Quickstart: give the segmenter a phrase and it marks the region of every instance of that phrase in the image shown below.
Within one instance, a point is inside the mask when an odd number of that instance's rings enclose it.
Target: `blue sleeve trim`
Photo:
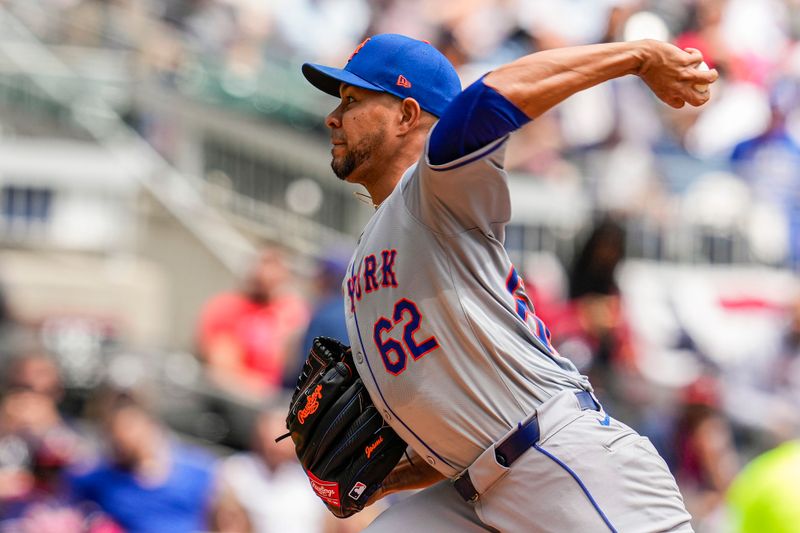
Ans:
[[[531,120],[520,109],[491,87],[484,84],[481,78],[455,97],[445,110],[430,136],[428,156],[431,165],[440,165],[457,160],[520,128]]]
[[[507,137],[507,135],[500,139],[499,139],[469,154],[448,162],[441,164],[431,164],[429,154],[427,162],[430,169],[438,172],[452,170],[469,164],[473,162],[486,157],[498,149],[502,147]]]

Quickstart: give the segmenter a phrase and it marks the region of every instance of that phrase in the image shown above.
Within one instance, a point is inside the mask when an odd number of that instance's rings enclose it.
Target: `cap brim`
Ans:
[[[387,92],[382,87],[375,85],[346,70],[332,67],[309,63],[302,64],[302,72],[306,79],[313,85],[320,90],[335,97],[340,97],[340,85],[343,83],[374,91]]]

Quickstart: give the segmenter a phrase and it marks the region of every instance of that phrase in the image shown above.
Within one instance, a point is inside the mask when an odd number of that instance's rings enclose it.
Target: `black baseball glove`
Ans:
[[[371,400],[354,368],[350,349],[334,339],[319,336],[314,341],[293,395],[286,423],[298,457],[308,476],[313,489],[333,514],[340,518],[345,518],[362,510],[366,502],[396,465],[406,449],[406,444],[385,422]]]

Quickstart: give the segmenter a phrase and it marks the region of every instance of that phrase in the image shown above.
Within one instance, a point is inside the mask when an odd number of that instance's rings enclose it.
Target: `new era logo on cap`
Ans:
[[[309,63],[305,63],[302,68],[303,74],[313,85],[332,96],[339,97],[341,84],[346,84],[369,90],[388,93],[400,98],[414,98],[425,111],[440,116],[452,98],[461,91],[461,84],[455,69],[446,57],[428,43],[397,34],[379,34],[366,39],[353,51],[344,68],[339,68]]]

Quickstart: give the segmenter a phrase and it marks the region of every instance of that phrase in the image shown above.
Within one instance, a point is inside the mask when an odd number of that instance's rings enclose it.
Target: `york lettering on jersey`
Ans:
[[[364,295],[386,288],[398,288],[398,283],[395,271],[395,263],[397,256],[397,250],[393,249],[382,250],[379,254],[371,254],[364,257],[363,261],[359,262],[356,273],[348,278],[346,283],[351,312],[355,312],[355,302],[361,300]]]

